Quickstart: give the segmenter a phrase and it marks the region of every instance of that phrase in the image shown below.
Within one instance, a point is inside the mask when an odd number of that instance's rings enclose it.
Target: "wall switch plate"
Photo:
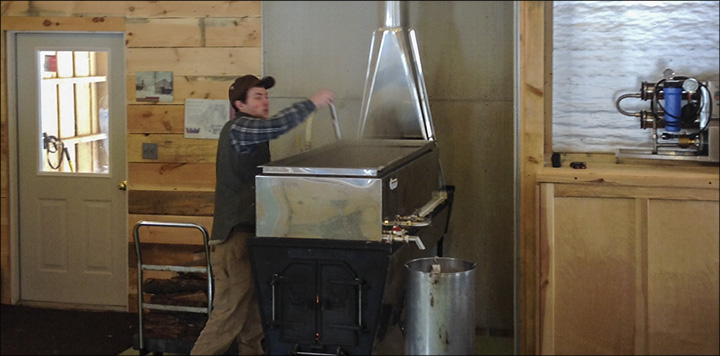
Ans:
[[[143,143],[142,146],[142,158],[145,159],[157,159],[158,157],[158,148],[157,143]]]

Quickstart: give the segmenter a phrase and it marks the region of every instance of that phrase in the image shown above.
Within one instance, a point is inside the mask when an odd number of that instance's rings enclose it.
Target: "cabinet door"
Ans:
[[[718,354],[720,337],[719,300],[719,248],[718,239],[720,235],[718,222],[719,206],[717,201],[650,200],[648,207],[647,271],[647,335],[648,339],[647,350],[649,354]]]
[[[539,320],[538,349],[544,354],[718,354],[718,341],[718,214],[717,190],[683,189],[670,192],[662,188],[601,187],[546,183],[540,186],[541,226],[539,240]]]
[[[634,354],[634,321],[638,304],[634,296],[638,288],[636,257],[639,249],[635,227],[637,218],[634,199],[620,198],[554,197],[546,208],[546,223],[551,232],[541,238],[540,245],[541,276],[540,287],[540,317],[542,329],[540,350],[542,354]]]

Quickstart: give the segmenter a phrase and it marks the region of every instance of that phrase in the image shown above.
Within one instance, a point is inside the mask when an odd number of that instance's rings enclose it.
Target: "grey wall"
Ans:
[[[513,159],[513,39],[513,2],[468,2],[460,1],[434,2],[412,1],[408,5],[408,26],[416,31],[441,158],[447,184],[456,186],[456,195],[444,255],[476,262],[477,327],[512,330],[513,326]],[[343,138],[355,137],[359,116],[372,34],[380,25],[378,2],[290,2],[263,2],[263,52],[264,74],[274,76],[278,82],[270,92],[273,113],[321,88],[335,92]],[[279,159],[302,151],[306,135],[309,130],[313,149],[336,140],[328,109],[315,114],[309,129],[306,124],[271,144],[273,159]]]

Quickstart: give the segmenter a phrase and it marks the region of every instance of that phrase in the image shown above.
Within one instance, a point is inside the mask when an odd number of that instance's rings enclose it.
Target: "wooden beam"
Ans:
[[[196,18],[128,19],[126,24],[127,30],[126,35],[128,48],[155,47],[261,47],[261,19],[257,17],[234,18]]]
[[[129,18],[188,18],[195,17],[199,18],[208,17],[261,17],[261,1],[203,1],[199,7],[198,2],[184,1],[3,1],[3,16],[39,16],[48,15],[74,17],[88,17],[94,14],[108,14],[114,16]]]
[[[1,30],[24,31],[88,31],[111,32],[125,32],[125,18],[101,16],[93,17],[36,17],[14,16],[2,16],[2,23],[0,26]]]
[[[553,168],[545,167],[537,173],[536,179],[537,183],[549,182],[554,183],[595,184],[603,184],[609,186],[642,186],[665,187],[671,189],[684,188],[689,187],[703,189],[715,189],[717,195],[717,190],[720,186],[720,180],[717,167],[701,166],[688,166],[678,167],[656,166],[610,165],[594,164],[586,169],[573,169],[569,167]]]
[[[127,133],[132,134],[138,133],[145,134],[157,133],[164,134],[184,134],[184,105],[149,105],[127,105]]]
[[[518,159],[520,168],[520,292],[520,354],[534,354],[539,351],[538,338],[539,325],[537,320],[538,308],[537,227],[538,200],[536,196],[536,174],[544,166],[544,151],[547,105],[551,103],[549,73],[546,72],[548,59],[552,54],[546,42],[552,39],[546,37],[547,13],[552,11],[552,2],[539,2],[521,1],[520,5],[520,66],[519,95],[520,101],[519,144],[520,150]]]
[[[130,214],[171,215],[206,216],[212,216],[214,211],[214,204],[215,192],[181,191],[142,191],[130,189],[128,192],[128,209]]]
[[[215,192],[215,163],[138,163],[132,162],[128,164],[128,177],[130,189],[141,190],[172,191],[202,191]]]
[[[206,48],[128,48],[126,52],[126,75],[133,76],[139,71],[170,71],[175,76],[199,76],[203,75],[218,76],[235,76],[239,73],[262,75],[262,49],[258,47],[239,47],[235,48],[223,47],[208,47]]]
[[[185,138],[183,134],[129,134],[127,137],[127,162],[164,162],[187,163],[201,163],[206,162],[211,163],[215,162],[217,147],[217,140],[209,139],[201,139]],[[142,153],[143,143],[153,143],[157,144],[158,150],[158,155],[157,160],[142,159]]]

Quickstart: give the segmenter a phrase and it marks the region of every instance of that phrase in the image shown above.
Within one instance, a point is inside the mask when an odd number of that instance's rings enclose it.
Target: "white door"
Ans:
[[[127,306],[127,196],[122,184],[126,179],[125,135],[126,131],[124,59],[124,35],[119,33],[33,33],[16,33],[16,56],[18,152],[20,279],[20,300],[25,302],[58,303],[114,309]]]

